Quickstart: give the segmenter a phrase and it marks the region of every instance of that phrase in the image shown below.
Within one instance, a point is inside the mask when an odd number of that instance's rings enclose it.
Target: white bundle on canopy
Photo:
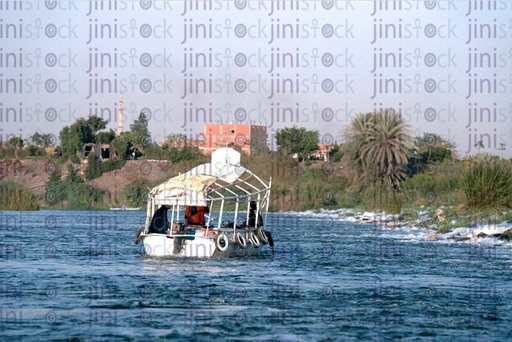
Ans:
[[[187,172],[188,175],[206,175],[216,177],[227,183],[232,183],[234,182],[247,171],[244,167],[240,165],[240,153],[234,150],[227,148],[222,148],[212,153],[212,162],[200,165]]]
[[[172,178],[151,190],[157,204],[172,204],[194,206],[206,206],[206,193],[208,188],[219,179],[216,177],[204,175],[192,175],[184,174]]]

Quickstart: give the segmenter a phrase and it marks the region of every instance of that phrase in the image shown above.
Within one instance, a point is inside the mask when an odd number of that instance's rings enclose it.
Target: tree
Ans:
[[[95,115],[88,117],[88,119],[84,123],[88,126],[91,133],[92,137],[95,137],[98,131],[105,129],[107,124],[108,124],[108,121],[101,118]]]
[[[417,154],[421,159],[423,163],[436,162],[441,162],[445,159],[451,158],[452,154],[451,148],[453,150],[456,146],[454,143],[442,138],[441,136],[437,134],[429,133],[425,132],[423,137],[416,137],[414,147]]]
[[[18,159],[18,149],[22,148],[23,144],[24,146],[24,141],[19,137],[11,137],[8,142],[9,146],[13,148],[14,148],[15,158]]]
[[[84,172],[85,177],[87,180],[91,180],[100,177],[102,174],[101,164],[98,160],[97,162],[94,152],[90,152],[87,158],[87,166]]]
[[[369,113],[357,115],[348,129],[346,149],[347,150],[345,156],[350,164],[355,166],[355,169],[364,180],[360,185],[377,185],[384,184],[391,187],[397,187],[405,177],[404,167],[407,163],[409,158],[413,140],[410,135],[409,125],[406,124],[403,118],[392,110],[382,110],[378,113]]]
[[[479,148],[478,149],[478,154],[480,154],[480,148],[485,148],[485,147],[482,140],[481,140],[477,142],[476,142],[474,146],[475,147]]]
[[[112,153],[115,158],[124,159],[124,158],[126,154],[128,145],[125,140],[121,137],[116,137],[111,143]]]
[[[68,182],[75,183],[83,183],[84,181],[82,178],[75,173],[73,166],[70,162],[67,167],[68,169],[68,175],[66,179]]]
[[[365,173],[364,166],[364,161],[361,157],[361,148],[365,143],[367,133],[374,115],[373,113],[358,113],[354,118],[348,127],[347,127],[341,132],[345,139],[344,150],[344,158],[346,163],[349,167],[350,172],[353,177],[353,183],[356,188],[361,188],[368,184],[364,184]]]
[[[171,147],[175,147],[179,148],[186,142],[187,138],[185,134],[177,133],[179,134],[172,134],[168,135],[165,139],[165,143],[169,145]]]
[[[83,144],[78,134],[73,134],[70,127],[66,126],[59,132],[59,137],[61,144],[62,154],[63,156],[76,155],[76,152],[80,150]]]
[[[71,134],[77,137],[81,143],[81,145],[93,142],[94,137],[92,133],[92,131],[88,123],[88,121],[83,118],[78,118],[76,122],[70,126],[70,130]]]
[[[139,116],[138,120],[135,120],[133,124],[130,125],[130,129],[132,133],[136,133],[141,137],[140,144],[141,142],[143,148],[149,146],[149,145],[151,141],[151,135],[148,129],[148,122],[146,116],[142,111]]]
[[[50,134],[41,134],[37,132],[31,136],[27,139],[34,145],[41,147],[41,146],[46,148],[50,146],[55,144],[55,141],[53,141],[53,136]]]
[[[506,145],[505,143],[500,143],[500,148],[495,148],[495,150],[500,150],[501,152],[501,159],[503,159],[503,152],[506,148],[505,149]]]
[[[78,118],[77,121],[70,126],[66,126],[60,131],[59,136],[61,143],[62,153],[64,156],[75,155],[77,151],[81,150],[83,145],[87,143],[91,143],[99,140],[100,143],[104,143],[104,141],[111,140],[109,142],[116,136],[112,129],[108,132],[104,132],[98,133],[99,130],[106,128],[108,121],[96,116],[90,116],[87,120],[83,118]]]
[[[117,138],[123,141],[127,144],[127,150],[129,151],[133,151],[138,150],[141,154],[145,154],[144,153],[145,148],[149,146],[151,144],[147,144],[147,140],[140,135],[139,133],[135,132],[124,132]]]
[[[100,132],[96,134],[96,138],[95,139],[97,143],[104,144],[108,144],[112,142],[115,138],[115,133],[111,128],[110,131],[106,132]]]
[[[276,133],[276,143],[278,146],[277,152],[286,156],[297,153],[305,158],[309,157],[312,153],[318,149],[319,135],[319,131],[309,131],[304,128],[298,128],[294,125],[293,127],[280,130]]]
[[[339,162],[341,160],[345,153],[343,149],[342,150],[336,141],[333,147],[329,153],[329,161],[335,163]]]

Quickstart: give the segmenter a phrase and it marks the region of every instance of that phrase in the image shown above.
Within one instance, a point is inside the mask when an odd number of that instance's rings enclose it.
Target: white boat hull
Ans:
[[[182,240],[183,242],[183,248],[180,250],[175,250],[175,242],[173,237],[163,234],[150,234],[143,236],[143,242],[145,251],[148,256],[168,256],[191,257],[199,257],[199,258],[219,256],[220,257],[234,257],[257,256],[265,249],[265,245],[261,244],[258,248],[254,248],[249,242],[245,248],[240,248],[234,241],[229,240],[228,248],[223,252],[216,248],[214,238],[205,238],[201,232],[195,236],[191,236]]]
[[[110,208],[110,210],[117,211],[136,211],[140,210],[140,206],[139,208]]]

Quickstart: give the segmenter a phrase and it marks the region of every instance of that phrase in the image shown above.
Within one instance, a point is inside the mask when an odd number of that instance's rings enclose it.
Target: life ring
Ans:
[[[139,244],[142,240],[142,235],[145,229],[145,226],[140,226],[133,241],[135,244]]]
[[[265,231],[261,228],[259,228],[255,231],[257,232],[257,236],[264,245],[268,244],[268,239],[265,233]]]
[[[215,244],[218,250],[222,252],[226,251],[227,250],[229,245],[229,241],[226,235],[224,234],[218,234],[215,239]]]
[[[252,232],[248,232],[248,239],[251,244],[253,247],[254,248],[259,248],[260,244],[260,242],[257,236]]]
[[[246,248],[246,241],[244,237],[239,233],[236,233],[235,236],[235,241],[239,247],[243,249]]]

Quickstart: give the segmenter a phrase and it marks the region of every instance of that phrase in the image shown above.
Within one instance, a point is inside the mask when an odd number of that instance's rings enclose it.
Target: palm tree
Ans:
[[[500,150],[501,152],[501,159],[503,159],[503,152],[505,149],[506,144],[504,143],[500,143],[500,148],[495,148],[495,150]]]
[[[347,151],[347,156],[348,160],[366,181],[374,184],[383,183],[389,186],[398,186],[405,176],[404,167],[408,162],[410,155],[413,141],[409,127],[401,116],[391,109],[382,110],[378,113],[369,113],[357,115],[347,131],[347,144],[349,147]]]
[[[350,124],[345,130],[341,132],[345,137],[344,152],[344,159],[349,167],[354,178],[353,183],[356,188],[364,187],[364,162],[361,157],[361,147],[364,143],[366,139],[366,134],[373,118],[373,113],[358,113],[354,118]]]
[[[15,158],[18,159],[18,149],[21,149],[24,144],[24,141],[19,137],[11,137],[8,142],[8,145],[14,149]]]
[[[407,125],[401,116],[392,110],[387,109],[374,115],[371,126],[369,127],[365,143],[361,151],[361,157],[365,160],[366,166],[374,168],[374,173],[378,180],[382,180],[385,184],[397,186],[405,176],[403,168],[408,162],[413,142],[411,135],[412,132],[408,129],[409,125]]]
[[[478,147],[478,153],[480,153],[480,148],[485,148],[484,144],[483,146],[483,141],[482,140],[478,141],[477,143],[475,143],[474,147]]]

